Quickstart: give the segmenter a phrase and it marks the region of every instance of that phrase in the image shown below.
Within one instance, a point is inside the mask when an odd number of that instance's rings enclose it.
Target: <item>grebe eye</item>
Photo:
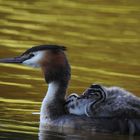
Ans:
[[[29,56],[31,58],[35,56],[32,52]]]

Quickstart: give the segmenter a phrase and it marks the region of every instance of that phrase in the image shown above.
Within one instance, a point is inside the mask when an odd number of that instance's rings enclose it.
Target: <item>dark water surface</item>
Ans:
[[[35,45],[44,44],[60,44],[68,47],[68,55],[72,68],[72,77],[68,92],[68,93],[75,92],[80,93],[92,83],[98,83],[109,86],[115,85],[123,87],[139,96],[140,96],[140,17],[140,0],[23,0],[0,0],[0,58],[14,56],[18,55],[27,49]],[[34,112],[39,112],[42,99],[46,93],[47,87],[45,83],[40,70],[35,70],[31,68],[19,65],[0,64],[0,139],[4,139],[9,140],[38,139],[39,115],[31,114]],[[96,134],[92,136],[89,134],[61,134],[51,131],[53,132],[48,132],[40,138],[41,140],[48,139],[56,140],[63,139],[86,139],[91,140],[91,138],[95,140],[97,139],[116,140],[140,139],[140,137],[133,137],[112,135]]]

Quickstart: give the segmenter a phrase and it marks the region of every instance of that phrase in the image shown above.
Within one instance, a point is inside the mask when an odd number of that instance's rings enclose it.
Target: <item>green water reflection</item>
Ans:
[[[61,44],[68,47],[68,55],[72,68],[72,77],[68,92],[68,93],[75,92],[80,93],[92,83],[98,83],[109,86],[115,85],[123,87],[139,96],[140,96],[140,91],[139,87],[140,81],[140,27],[139,29],[140,21],[140,1],[138,0],[131,1],[127,0],[105,0],[76,0],[46,0],[23,0],[25,1],[17,0],[0,0],[0,58],[14,56],[18,55],[27,49],[35,45],[44,44]],[[0,64],[0,134],[0,139],[15,139],[19,137],[23,137],[20,139],[38,139],[38,135],[39,115],[33,115],[32,112],[39,112],[41,102],[47,87],[45,83],[40,70],[34,70],[34,69],[18,65],[14,65]],[[114,136],[107,136],[107,139],[116,139]],[[118,139],[128,139],[128,137],[119,137]],[[55,134],[55,138],[63,139],[62,137],[58,137]],[[78,140],[78,134],[76,137]],[[80,136],[79,139],[83,139]]]

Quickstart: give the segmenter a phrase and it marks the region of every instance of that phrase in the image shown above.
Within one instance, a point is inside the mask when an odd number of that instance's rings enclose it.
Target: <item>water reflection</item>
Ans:
[[[76,131],[72,133],[70,131],[66,133],[67,132],[58,132],[46,130],[42,131],[39,134],[39,140],[53,140],[57,139],[62,140],[90,140],[92,138],[94,140],[100,140],[98,139],[107,140],[123,140],[121,139],[126,140],[138,140],[139,138],[140,137],[128,136],[112,135],[107,134],[93,133],[92,134],[87,132],[77,131]]]

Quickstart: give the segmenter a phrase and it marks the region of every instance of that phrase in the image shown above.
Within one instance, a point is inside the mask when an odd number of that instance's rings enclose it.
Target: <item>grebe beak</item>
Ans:
[[[18,63],[18,64],[23,62],[28,59],[29,59],[30,56],[26,55],[25,57],[25,55],[21,55],[21,56],[10,58],[8,58],[0,59],[0,63]]]

